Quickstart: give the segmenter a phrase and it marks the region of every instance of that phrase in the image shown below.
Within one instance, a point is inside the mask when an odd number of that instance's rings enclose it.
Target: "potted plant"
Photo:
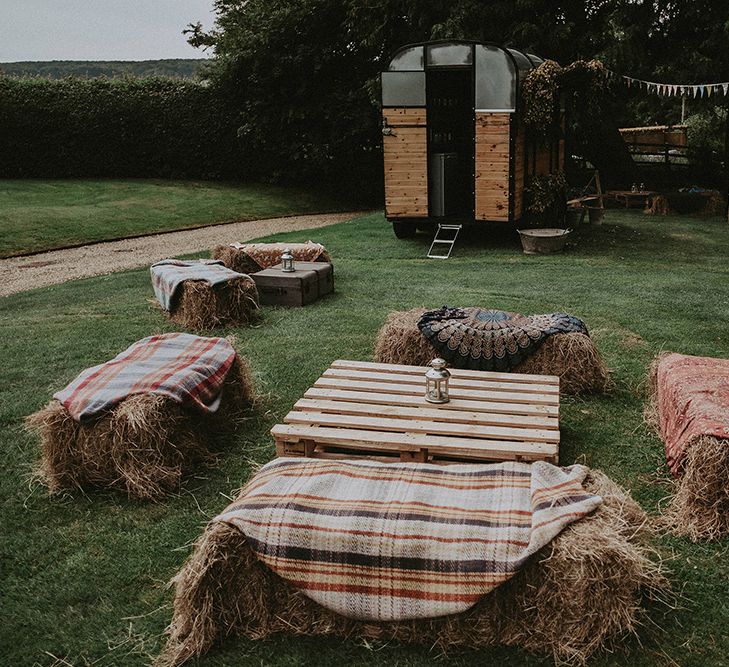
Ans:
[[[566,179],[562,172],[531,177],[525,190],[527,206],[525,210],[524,223],[519,232],[524,254],[549,254],[562,251],[565,246],[567,238],[571,230],[554,226],[564,219],[566,207]]]

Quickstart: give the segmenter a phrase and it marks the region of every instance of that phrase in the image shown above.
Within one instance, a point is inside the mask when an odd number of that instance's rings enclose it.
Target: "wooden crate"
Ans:
[[[559,377],[550,376],[498,373],[451,369],[450,403],[435,405],[424,400],[424,367],[340,360],[334,362],[295,405],[281,423],[272,429],[278,456],[306,456],[320,458],[343,458],[364,457],[379,460],[399,460],[443,463],[512,460],[557,462],[559,451]]]
[[[295,262],[295,272],[283,272],[280,264],[270,268],[251,274],[259,293],[259,300],[262,305],[302,306],[312,302],[324,295],[333,291],[334,287],[333,268],[331,264],[322,262]]]

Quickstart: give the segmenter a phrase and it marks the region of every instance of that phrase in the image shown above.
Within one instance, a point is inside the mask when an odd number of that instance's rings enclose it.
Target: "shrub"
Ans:
[[[214,178],[241,176],[241,148],[237,136],[240,120],[228,104],[213,88],[196,82],[167,78],[80,79],[70,78],[55,81],[41,78],[18,79],[0,76],[0,172],[0,177],[169,177]]]

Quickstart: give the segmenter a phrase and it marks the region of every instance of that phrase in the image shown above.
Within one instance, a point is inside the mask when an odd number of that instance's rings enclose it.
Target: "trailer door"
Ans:
[[[383,140],[386,218],[424,218],[428,216],[427,132],[426,108],[414,108],[397,107],[383,109]]]

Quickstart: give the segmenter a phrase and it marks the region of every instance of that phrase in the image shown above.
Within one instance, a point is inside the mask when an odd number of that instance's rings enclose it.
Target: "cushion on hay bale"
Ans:
[[[323,245],[310,241],[303,243],[254,243],[244,244],[236,243],[216,246],[211,252],[213,259],[220,260],[230,269],[247,274],[254,273],[281,263],[281,256],[285,249],[290,249],[296,261],[309,262],[322,262],[331,263],[331,256]]]
[[[593,391],[605,391],[610,385],[609,373],[597,349],[586,331],[556,332],[543,338],[529,356],[523,357],[523,349],[529,345],[530,335],[528,329],[523,342],[527,345],[521,346],[513,337],[507,341],[496,328],[490,356],[499,355],[502,359],[506,358],[507,345],[512,347],[516,353],[512,358],[519,361],[513,366],[507,362],[499,370],[509,370],[516,373],[555,375],[560,377],[560,388],[563,393],[574,393]],[[408,311],[397,311],[389,314],[377,337],[374,350],[375,362],[415,365],[428,365],[432,359],[447,352],[448,341],[436,349],[417,326],[426,310],[419,308]],[[455,367],[472,367],[461,363],[462,356],[455,350],[449,354],[451,364]],[[486,348],[479,342],[479,355]],[[535,330],[534,339],[539,336]]]
[[[255,284],[249,276],[227,269],[221,261],[205,260],[164,260],[153,265],[150,269],[155,296],[170,320],[187,328],[204,330],[227,325],[246,324],[257,318],[258,304],[258,294]]]
[[[88,487],[116,488],[140,498],[154,498],[177,487],[183,474],[215,459],[210,448],[230,433],[252,403],[254,398],[249,368],[225,339],[200,337],[176,333],[149,337],[139,341],[110,361],[83,372],[44,408],[28,418],[29,426],[40,434],[42,452],[41,473],[51,493]]]
[[[695,539],[713,539],[729,534],[729,360],[667,353],[655,359],[650,372],[652,394],[647,416],[657,429],[665,444],[665,453],[670,470],[677,479],[675,491],[666,511],[666,524],[672,532]]]
[[[646,515],[627,494],[599,472],[590,471],[583,483],[588,494],[599,494],[603,501],[591,514],[565,528],[553,541],[524,562],[521,570],[465,611],[436,618],[414,618],[385,622],[350,618],[319,605],[286,579],[262,563],[255,542],[236,525],[214,519],[197,542],[191,556],[175,578],[176,593],[169,641],[158,663],[175,666],[208,650],[213,644],[234,633],[258,640],[280,632],[304,635],[325,635],[425,643],[443,650],[452,646],[512,645],[552,655],[557,659],[581,664],[596,651],[614,647],[637,628],[646,613],[645,598],[659,598],[669,590],[658,559],[647,543]],[[358,548],[373,538],[380,544],[382,536],[356,535],[352,525],[351,548]],[[232,512],[265,472],[264,468],[229,508]],[[415,573],[411,590],[429,589],[428,579]],[[475,543],[464,551],[477,556],[495,548]],[[488,587],[483,574],[470,572],[474,589]],[[322,566],[318,580],[337,570],[336,561]],[[395,542],[388,538],[382,546],[388,553]],[[365,575],[360,580],[363,586],[371,585],[372,580]],[[438,582],[455,576],[443,573]],[[487,470],[491,466],[467,466]],[[413,537],[418,541],[420,533],[414,530]],[[421,471],[437,466],[419,466]],[[448,468],[439,468],[448,476]]]

